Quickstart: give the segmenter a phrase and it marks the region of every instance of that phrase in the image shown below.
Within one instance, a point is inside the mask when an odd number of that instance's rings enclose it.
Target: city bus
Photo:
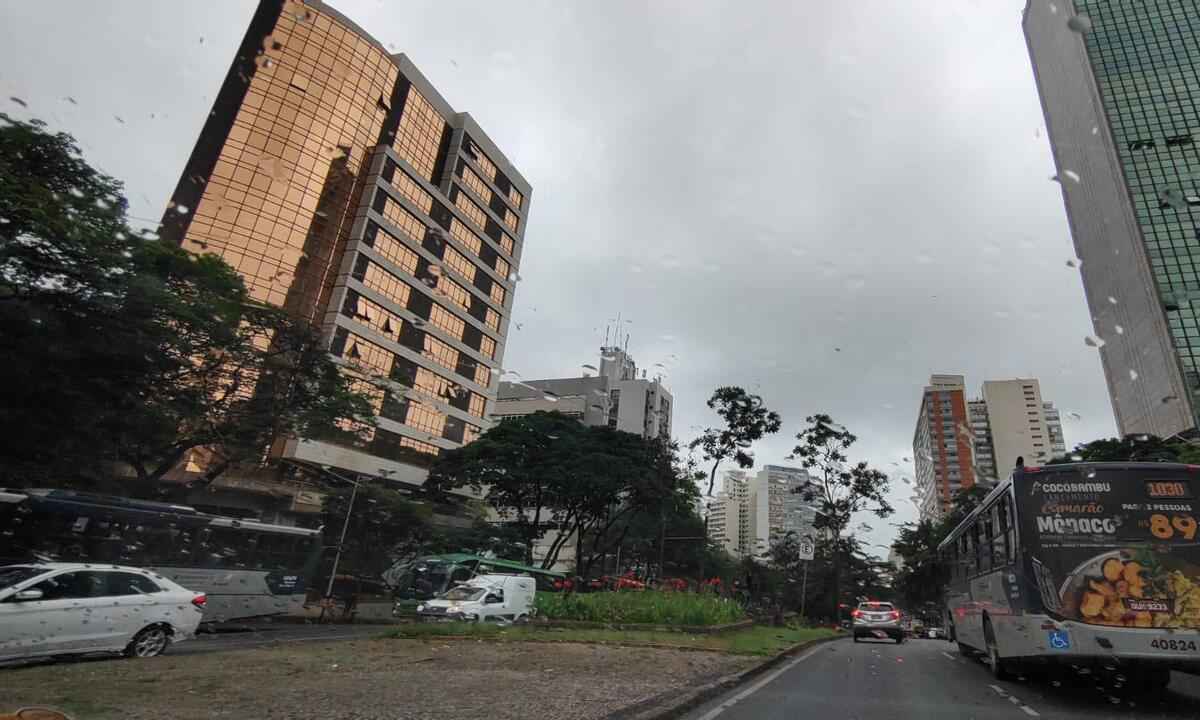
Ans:
[[[0,489],[0,565],[37,561],[110,563],[148,568],[185,587],[208,595],[202,623],[225,622],[287,613],[303,605],[307,581],[314,576],[323,549],[321,530],[274,525],[207,514],[187,506],[57,489]]]
[[[1200,671],[1200,467],[1165,463],[1080,463],[1020,468],[998,486],[939,544],[938,555],[947,583],[945,597],[946,629],[964,654],[982,654],[997,677],[1008,677],[1024,664],[1055,662],[1080,666],[1117,666],[1147,689],[1161,689],[1168,684],[1171,670]]]

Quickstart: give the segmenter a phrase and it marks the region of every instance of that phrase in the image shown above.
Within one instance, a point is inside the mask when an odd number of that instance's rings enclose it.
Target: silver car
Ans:
[[[901,614],[891,603],[885,602],[868,601],[860,603],[858,607],[852,611],[852,629],[854,642],[859,642],[861,638],[892,639],[899,643],[905,642],[905,631],[901,623]]]

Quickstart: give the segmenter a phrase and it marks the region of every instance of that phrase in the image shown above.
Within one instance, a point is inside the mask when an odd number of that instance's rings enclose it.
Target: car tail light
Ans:
[[[861,616],[862,612],[858,609],[854,609],[851,613],[852,617],[857,618]]]
[[[902,614],[898,611],[893,611],[890,613],[893,620],[899,620]]]
[[[206,594],[197,594],[190,602],[198,609],[204,610],[206,604],[207,598]]]

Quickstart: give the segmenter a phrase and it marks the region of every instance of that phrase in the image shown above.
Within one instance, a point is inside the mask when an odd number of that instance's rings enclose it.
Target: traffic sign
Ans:
[[[815,555],[815,543],[809,538],[806,537],[799,540],[798,547],[798,558],[801,560],[810,561],[814,559]]]

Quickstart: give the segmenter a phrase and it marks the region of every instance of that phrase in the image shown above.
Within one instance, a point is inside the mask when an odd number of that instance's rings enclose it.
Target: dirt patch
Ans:
[[[102,660],[0,670],[0,712],[28,705],[59,707],[81,719],[172,718],[355,718],[530,720],[583,720],[600,717],[658,695],[743,670],[759,660],[717,653],[567,644],[446,641],[370,640],[322,643],[140,660]]]

